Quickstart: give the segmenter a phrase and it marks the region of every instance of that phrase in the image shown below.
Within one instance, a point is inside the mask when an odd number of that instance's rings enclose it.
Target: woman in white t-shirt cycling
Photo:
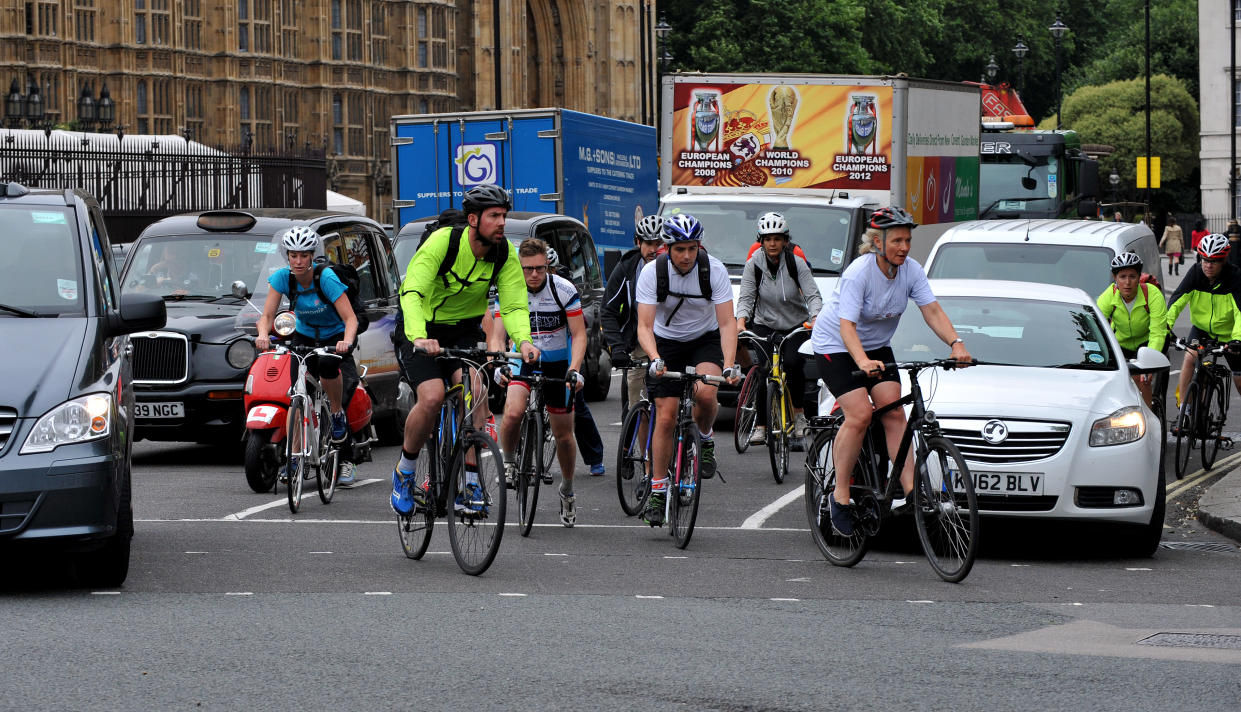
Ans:
[[[922,265],[909,257],[912,229],[917,226],[912,217],[900,207],[886,207],[873,212],[857,258],[848,266],[816,319],[811,338],[820,377],[838,402],[845,418],[834,440],[835,490],[829,497],[832,526],[842,536],[851,536],[854,530],[848,510],[851,476],[874,410],[898,400],[902,392],[898,372],[883,365],[895,361],[890,342],[910,298],[918,305],[929,327],[951,347],[951,358],[967,363],[973,360],[930,288]],[[895,458],[906,420],[903,408],[895,408],[881,416],[891,458]],[[913,457],[907,457],[899,477],[905,493],[913,491]],[[866,376],[854,376],[854,371],[863,371]],[[898,499],[893,508],[904,504]]]

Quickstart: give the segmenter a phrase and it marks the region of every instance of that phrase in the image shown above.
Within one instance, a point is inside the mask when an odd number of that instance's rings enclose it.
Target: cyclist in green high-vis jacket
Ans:
[[[1097,299],[1097,306],[1109,323],[1120,344],[1125,359],[1135,359],[1137,349],[1143,346],[1159,351],[1163,351],[1167,331],[1165,298],[1158,284],[1141,282],[1143,263],[1135,252],[1124,252],[1113,258],[1111,265],[1114,282]],[[1151,376],[1138,374],[1133,378],[1147,405],[1151,403]]]
[[[400,515],[410,515],[418,501],[425,501],[425,475],[415,483],[417,456],[428,437],[445,396],[444,378],[459,379],[460,362],[435,359],[442,348],[476,348],[485,338],[480,323],[489,306],[488,293],[492,285],[498,290],[499,310],[507,330],[526,362],[534,362],[540,356],[531,339],[526,286],[516,249],[504,236],[505,217],[512,204],[507,191],[496,185],[475,186],[464,195],[462,207],[469,225],[465,227],[444,227],[431,234],[418,249],[408,267],[400,292],[404,331],[408,342],[399,346],[398,358],[403,374],[416,391],[416,402],[406,421],[401,459],[394,469],[391,507]],[[487,408],[474,408],[475,428],[484,430]],[[472,397],[486,400],[486,384],[476,389]]]
[[[1190,309],[1192,326],[1187,340],[1192,341],[1206,338],[1233,346],[1225,354],[1237,390],[1241,394],[1241,354],[1236,353],[1236,347],[1241,341],[1241,270],[1226,262],[1230,247],[1228,238],[1220,234],[1209,234],[1199,241],[1197,248],[1201,261],[1189,269],[1169,301],[1166,322],[1170,331],[1178,316],[1187,305]],[[1195,368],[1196,358],[1193,350],[1186,350],[1176,393],[1178,406]]]

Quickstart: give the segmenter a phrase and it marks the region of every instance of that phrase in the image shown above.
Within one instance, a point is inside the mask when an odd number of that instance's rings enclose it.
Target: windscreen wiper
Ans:
[[[25,318],[37,318],[43,316],[43,315],[37,312],[4,304],[0,304],[0,310]]]

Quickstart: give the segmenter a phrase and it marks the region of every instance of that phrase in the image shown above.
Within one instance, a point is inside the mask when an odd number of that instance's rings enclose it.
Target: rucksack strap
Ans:
[[[699,295],[684,294],[670,291],[668,270],[671,268],[669,255],[665,253],[657,256],[656,280],[657,302],[663,303],[669,295],[678,297],[680,301],[667,316],[665,320],[665,325],[670,324],[671,320],[684,304],[687,298],[701,298],[711,302],[710,268],[709,259],[706,253],[700,249],[696,261],[696,267],[700,291]]]
[[[449,240],[445,255],[437,272],[437,276],[441,278],[446,288],[449,286],[447,275],[451,270],[456,260],[460,247],[460,240],[465,227],[455,226],[450,230]]]

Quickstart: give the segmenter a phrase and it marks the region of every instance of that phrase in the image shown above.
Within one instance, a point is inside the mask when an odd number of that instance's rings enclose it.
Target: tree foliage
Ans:
[[[1084,85],[1098,85],[1145,75],[1145,31],[1144,0],[1110,0],[1105,3],[1108,16],[1124,20],[1115,23],[1099,49],[1090,60],[1070,70],[1065,88],[1075,89]],[[1194,0],[1162,0],[1151,3],[1151,50],[1150,65],[1152,74],[1168,74],[1182,80],[1193,98],[1198,99],[1198,3]],[[1228,23],[1231,10],[1226,4],[1218,4],[1219,23]]]

